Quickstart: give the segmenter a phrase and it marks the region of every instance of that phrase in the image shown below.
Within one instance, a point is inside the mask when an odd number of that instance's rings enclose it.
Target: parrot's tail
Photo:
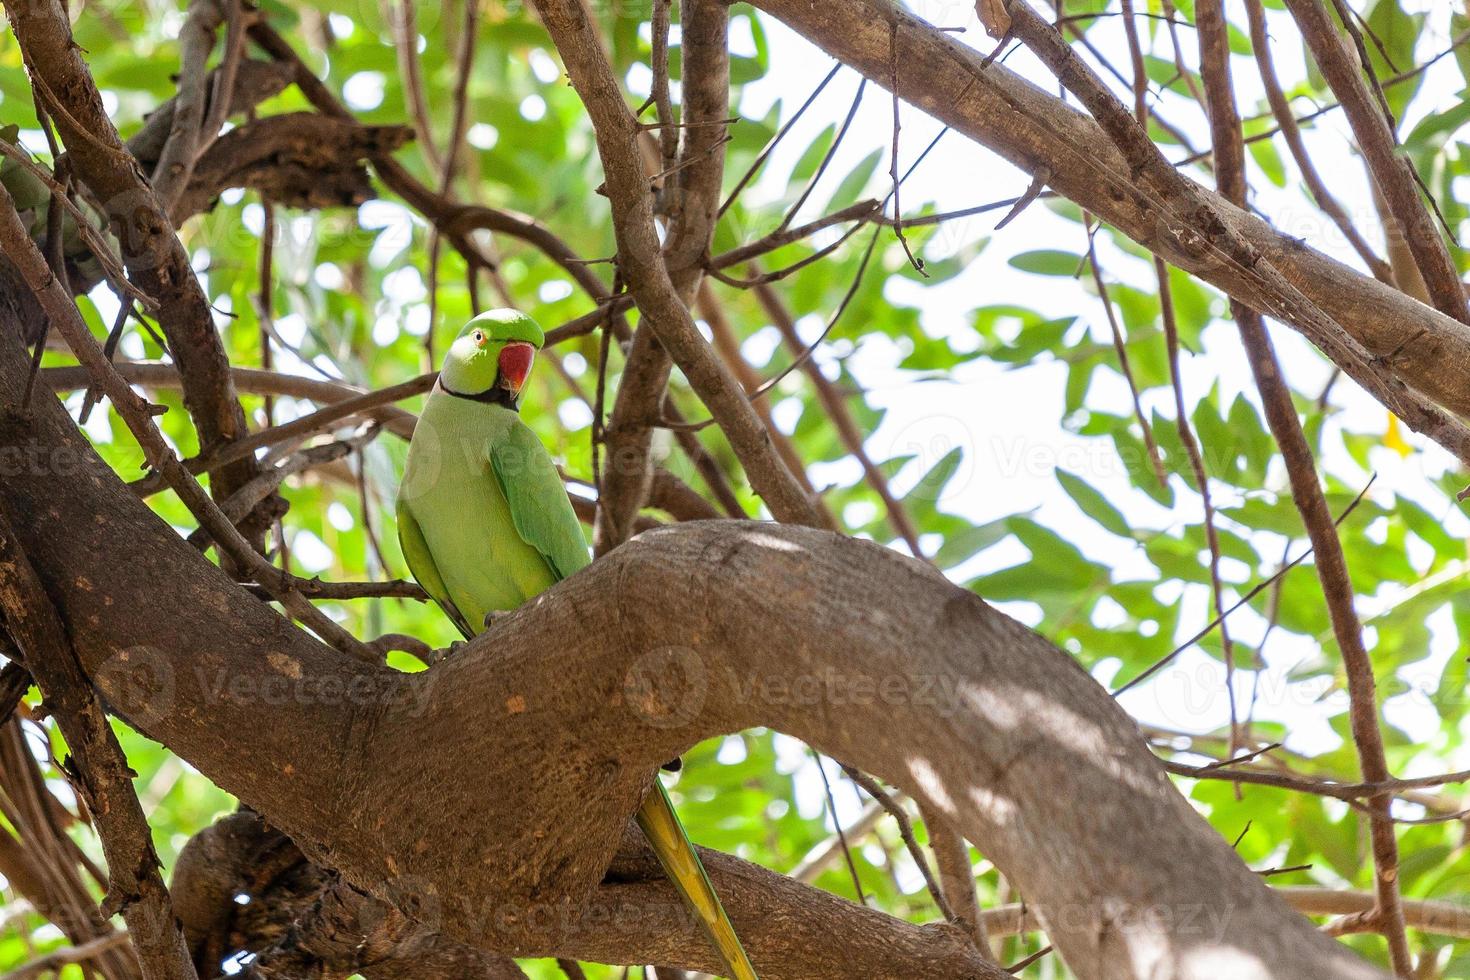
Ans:
[[[722,906],[705,870],[679,820],[660,780],[655,776],[655,790],[649,793],[637,814],[636,819],[664,870],[702,925],[725,964],[730,980],[758,980],[756,972]]]

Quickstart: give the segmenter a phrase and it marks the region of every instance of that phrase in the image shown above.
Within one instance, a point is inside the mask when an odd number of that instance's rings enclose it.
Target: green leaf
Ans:
[[[1270,181],[1278,187],[1285,187],[1287,181],[1285,164],[1280,154],[1272,140],[1260,140],[1247,144],[1253,159]]]
[[[875,149],[854,167],[842,181],[827,203],[825,211],[830,213],[852,205],[859,200],[869,185],[883,155],[883,150]]]
[[[1010,265],[1020,270],[1046,276],[1075,277],[1083,266],[1083,257],[1079,254],[1058,250],[1044,249],[1025,252],[1013,256],[1009,261]]]
[[[1056,472],[1056,477],[1064,490],[1085,514],[1107,530],[1122,537],[1133,538],[1133,531],[1120,511],[1099,492],[1080,477],[1059,468]]]

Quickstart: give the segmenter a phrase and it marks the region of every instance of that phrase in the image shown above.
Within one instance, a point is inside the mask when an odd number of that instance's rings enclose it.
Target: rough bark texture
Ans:
[[[83,670],[44,587],[20,547],[12,528],[0,517],[0,619],[18,645],[67,741],[67,773],[99,834],[108,865],[107,895],[103,915],[122,912],[144,980],[196,980],[165,885],[147,821],[131,783],[132,773],[96,693]]]
[[[313,113],[286,113],[245,124],[221,136],[195,165],[189,185],[181,191],[173,210],[177,219],[208,210],[223,189],[247,186],[280,205],[311,209],[358,206],[376,195],[363,160],[399,148],[411,135],[410,129],[398,126],[366,127]]]

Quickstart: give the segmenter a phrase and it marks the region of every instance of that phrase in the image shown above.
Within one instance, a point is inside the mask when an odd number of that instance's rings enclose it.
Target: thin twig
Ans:
[[[825,88],[844,66],[839,60],[806,99],[765,145],[747,170],[737,182],[720,206],[716,216],[721,217],[735,201],[748,184],[756,175],[775,148],[806,112]]]
[[[1085,223],[1088,243],[1087,264],[1109,324],[1113,345],[1119,361],[1119,366],[1130,391],[1135,417],[1139,423],[1145,445],[1154,474],[1161,489],[1167,487],[1167,479],[1162,454],[1156,442],[1151,424],[1142,406],[1139,389],[1133,373],[1124,335],[1116,314],[1097,258],[1095,242],[1095,226],[1088,219]]]
[[[860,76],[859,82],[844,120],[836,132],[833,141],[827,150],[813,175],[794,203],[788,208],[776,230],[776,234],[784,232],[814,190],[834,158],[850,128],[860,106],[867,82],[866,78]]]
[[[947,921],[956,922],[957,918],[936,878],[914,834],[912,822],[904,810],[877,781],[853,767],[842,765],[843,772],[867,793],[895,820],[902,840],[912,859],[919,870],[936,905]]]
[[[1160,763],[1172,773],[1192,778],[1218,779],[1266,786],[1353,802],[1379,796],[1394,796],[1411,791],[1470,780],[1470,770],[1446,773],[1433,776],[1402,779],[1391,778],[1378,781],[1339,782],[1328,779],[1315,779],[1290,773],[1228,768],[1248,760],[1251,756],[1200,766],[1189,765],[1161,758]]]
[[[371,426],[361,434],[347,439],[312,447],[293,453],[276,465],[267,467],[255,477],[237,489],[219,505],[225,516],[237,525],[247,517],[256,506],[269,497],[291,476],[337,461],[360,449],[381,431],[378,426]],[[208,548],[213,540],[201,527],[188,536],[189,543],[202,550]]]
[[[112,326],[104,342],[103,352],[109,363],[113,361],[127,322],[132,312],[131,300],[124,298],[120,304]],[[98,402],[101,396],[100,390],[94,386],[89,386],[84,392],[82,405],[78,414],[78,425],[86,425],[92,410]]]
[[[816,349],[830,334],[837,324],[859,289],[876,246],[879,234],[875,231],[868,244],[859,263],[857,270],[846,292],[821,332],[804,351],[782,370],[761,384],[751,396],[753,400],[764,396],[794,370],[809,360]]]
[[[915,256],[903,231],[900,193],[899,159],[901,123],[901,103],[899,82],[898,35],[899,19],[896,6],[890,14],[890,40],[889,75],[892,110],[892,132],[890,158],[891,196],[893,204],[893,230],[911,265],[921,276],[928,277],[923,260]]]
[[[1314,546],[1309,546],[1302,554],[1279,567],[1274,573],[1248,591],[1228,609],[1218,614],[1198,632],[1177,646],[1170,652],[1130,680],[1112,691],[1112,695],[1116,697],[1135,687],[1170,663],[1187,649],[1200,641],[1211,632],[1227,617],[1246,605],[1261,592],[1275,584],[1288,572],[1313,554]],[[1376,478],[1375,473],[1345,509],[1333,520],[1334,526],[1339,525],[1357,508]]]
[[[1168,265],[1155,254],[1153,263],[1158,289],[1176,416],[1176,428],[1190,465],[1196,489],[1201,496],[1204,528],[1210,556],[1209,569],[1213,601],[1219,622],[1220,637],[1225,670],[1225,688],[1231,736],[1230,751],[1234,752],[1239,736],[1239,725],[1234,685],[1234,648],[1227,623],[1224,618],[1224,593],[1220,572],[1221,551],[1208,475],[1203,462],[1199,443],[1190,424],[1183,391],[1178,323],[1175,314]],[[1124,25],[1133,63],[1137,101],[1135,113],[1140,126],[1146,126],[1147,119],[1142,89],[1146,78],[1141,45],[1133,18],[1125,18]],[[1123,0],[1124,11],[1131,11],[1131,0]],[[1210,79],[1205,80],[1208,93]]]
[[[844,829],[838,816],[830,780],[826,772],[822,755],[814,750],[810,750],[821,776],[825,792],[827,809],[841,844],[843,855],[860,905],[867,906],[867,901]]]
[[[859,289],[879,236],[879,232],[875,231],[865,250],[855,275],[844,296],[819,335],[789,364],[772,376],[759,384],[747,397],[753,404],[763,398],[788,375],[807,361],[836,325]],[[716,422],[713,417],[697,422],[686,422],[665,418],[660,420],[660,425],[665,428],[697,432]]]
[[[808,237],[835,225],[850,221],[863,222],[873,220],[881,215],[881,203],[872,199],[866,199],[794,228],[785,227],[784,222],[781,228],[745,245],[739,246],[712,258],[707,267],[712,270],[722,270],[772,252],[784,246]],[[758,279],[757,281],[775,281],[771,279]],[[755,281],[750,281],[748,285],[755,285]]]
[[[393,39],[408,112],[423,156],[430,169],[437,173],[442,169],[442,162],[432,130],[425,92],[418,49],[419,35],[416,22],[416,3],[412,0],[384,0],[384,11],[392,27]]]
[[[857,459],[867,480],[884,504],[889,522],[895,533],[906,543],[914,557],[924,557],[919,542],[919,530],[901,501],[893,493],[883,472],[868,453],[864,444],[864,435],[837,386],[825,376],[811,357],[801,361],[801,369],[807,376],[828,416],[833,422],[844,448]],[[794,316],[775,289],[767,284],[755,287],[755,294],[762,307],[781,334],[788,353],[798,358],[806,348],[797,331]]]
[[[187,472],[196,475],[212,471],[242,458],[252,456],[259,448],[307,438],[328,430],[347,419],[369,413],[378,408],[422,394],[431,388],[437,379],[437,373],[428,373],[390,387],[367,392],[339,401],[282,424],[259,430],[216,451],[188,458],[181,463]]]

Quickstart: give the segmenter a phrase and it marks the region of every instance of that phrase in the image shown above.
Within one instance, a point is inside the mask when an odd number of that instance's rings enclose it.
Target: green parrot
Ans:
[[[438,381],[427,400],[412,439],[397,502],[398,537],[411,573],[467,638],[483,630],[489,616],[515,608],[590,563],[585,538],[547,449],[517,415],[519,397],[545,336],[535,320],[515,309],[485,312],[471,320],[446,353]],[[734,980],[756,980],[756,974],[659,779],[635,817],[662,866],[713,942]]]

